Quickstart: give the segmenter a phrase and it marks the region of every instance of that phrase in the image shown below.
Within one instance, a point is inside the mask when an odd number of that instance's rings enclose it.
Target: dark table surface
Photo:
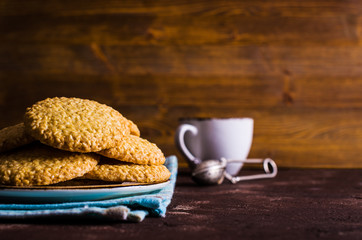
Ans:
[[[177,181],[174,197],[169,207],[165,218],[147,218],[141,223],[90,222],[92,221],[66,219],[61,221],[48,219],[23,221],[8,221],[0,220],[0,239],[50,239],[54,240],[61,239],[160,239],[290,239],[362,239],[362,170],[332,169],[281,169],[275,179],[254,180],[233,185],[226,181],[222,185],[209,187],[200,187],[193,183],[187,169],[180,169]]]

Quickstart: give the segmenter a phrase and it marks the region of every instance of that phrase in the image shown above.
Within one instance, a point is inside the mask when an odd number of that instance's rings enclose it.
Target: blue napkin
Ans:
[[[170,156],[166,158],[165,166],[170,170],[171,174],[170,182],[165,187],[158,191],[146,194],[99,201],[74,202],[62,203],[38,204],[5,204],[0,202],[0,219],[18,219],[41,218],[72,218],[77,217],[90,219],[90,218],[106,220],[123,221],[139,222],[143,221],[146,216],[159,217],[165,217],[167,207],[170,203],[173,195],[176,181],[178,164],[176,156]]]

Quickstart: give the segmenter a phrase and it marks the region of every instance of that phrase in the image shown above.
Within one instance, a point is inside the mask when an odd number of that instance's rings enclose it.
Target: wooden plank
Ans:
[[[287,106],[300,109],[358,109],[362,107],[362,96],[360,92],[362,85],[362,78],[344,78],[314,77],[306,78],[300,77],[284,78],[276,76],[228,77],[203,76],[197,77],[188,76],[126,75],[91,76],[81,75],[13,74],[2,78],[0,86],[4,95],[1,99],[8,99],[5,101],[16,101],[15,99],[27,99],[29,104],[37,99],[39,100],[47,96],[76,96],[90,98],[95,98],[100,101],[122,107],[131,106],[130,111],[134,110],[138,107],[161,106],[166,107],[177,107],[181,112],[183,108],[220,107],[224,106],[252,110]]]
[[[301,108],[362,108],[362,97],[360,89],[362,88],[362,78],[347,78],[313,77],[305,78],[297,76],[271,76],[239,77],[230,77],[226,76],[222,77],[206,76],[202,77],[160,76],[123,76],[119,81],[119,89],[135,89],[135,91],[124,91],[123,96],[123,102],[120,98],[119,102],[124,104],[131,103],[143,105],[164,103],[165,105],[208,107],[232,106],[236,108],[251,109],[277,107],[285,105]]]
[[[42,15],[20,16],[0,16],[0,33],[0,41],[10,43],[46,43],[69,44],[86,44],[95,43],[101,45],[166,45],[170,44],[185,45],[223,44],[242,45],[260,45],[267,44],[292,46],[299,45],[306,46],[321,45],[357,45],[359,41],[356,31],[356,17],[347,14],[340,16],[330,16],[322,17],[318,15],[306,17],[284,16],[248,16],[226,12],[218,15],[201,13],[202,14],[161,16],[146,14],[110,14],[75,16],[46,16]]]
[[[95,75],[104,74],[149,75],[170,75],[207,76],[237,76],[241,77],[273,75],[282,77],[286,75],[324,77],[357,77],[361,75],[362,47],[327,47],[323,46],[317,47],[268,47],[246,46],[122,46],[74,45],[31,44],[8,44],[0,46],[0,56],[7,56],[0,59],[0,72],[14,72],[52,74],[65,74],[71,72],[75,74]]]
[[[233,77],[217,77],[213,76],[195,77],[190,76],[122,75],[94,76],[82,75],[12,74],[2,78],[0,84],[3,95],[1,103],[16,102],[22,99],[29,104],[46,97],[57,96],[77,96],[85,98],[91,98],[109,104],[113,104],[121,108],[126,108],[128,112],[137,111],[137,108],[163,108],[176,107],[178,111],[187,114],[190,108],[198,109],[203,107],[210,108],[220,108],[224,107],[247,110],[276,108],[286,106],[299,109],[358,109],[362,107],[362,97],[360,93],[362,78],[320,78],[316,77],[284,79],[277,76]],[[228,115],[226,110],[221,114]]]
[[[303,1],[278,0],[274,1],[250,0],[244,1],[234,0],[220,1],[216,0],[206,1],[189,1],[181,0],[170,2],[166,0],[149,1],[143,2],[129,0],[127,1],[119,1],[115,0],[107,1],[106,5],[103,0],[83,1],[49,1],[45,2],[41,1],[31,1],[23,0],[13,1],[2,1],[0,11],[0,15],[45,15],[49,14],[60,15],[71,15],[123,13],[143,14],[178,15],[194,13],[198,14],[205,13],[216,15],[222,13],[250,15],[259,15],[263,16],[267,15],[282,16],[314,16],[319,15],[324,16],[337,15],[341,13],[348,12],[352,14],[359,14],[360,1],[340,1],[336,0],[324,1],[307,0]]]
[[[254,145],[257,152],[262,152],[271,154],[280,159],[280,164],[286,166],[293,166],[306,167],[310,166],[317,167],[362,167],[362,162],[358,154],[362,149],[361,141],[362,135],[360,120],[362,116],[360,111],[353,109],[336,111],[324,110],[292,111],[288,113],[284,112],[274,111],[271,115],[261,119],[256,124],[255,138]]]

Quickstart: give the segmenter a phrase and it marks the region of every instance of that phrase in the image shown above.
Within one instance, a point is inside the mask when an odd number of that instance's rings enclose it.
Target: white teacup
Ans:
[[[191,168],[193,168],[202,161],[206,160],[226,158],[227,159],[247,159],[252,144],[253,134],[253,128],[254,122],[252,118],[190,118],[186,119],[181,119],[179,127],[177,129],[175,139],[176,145],[180,151],[188,161]],[[237,175],[244,163],[241,162],[233,162],[227,164],[226,172],[232,175]]]

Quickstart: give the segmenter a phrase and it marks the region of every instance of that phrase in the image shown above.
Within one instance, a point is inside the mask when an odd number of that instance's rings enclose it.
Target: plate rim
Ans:
[[[137,183],[126,185],[117,184],[113,185],[99,185],[92,187],[94,186],[86,186],[79,188],[73,188],[75,187],[66,188],[69,186],[61,186],[45,188],[39,187],[40,188],[34,187],[27,187],[21,188],[23,187],[15,188],[11,186],[12,187],[6,187],[0,186],[0,195],[1,197],[1,192],[5,191],[24,192],[41,192],[45,191],[50,192],[62,191],[66,192],[73,191],[90,191],[101,190],[105,191],[109,190],[120,189],[135,187],[140,188],[144,188],[152,186],[152,187],[162,185],[168,184],[171,180],[167,180],[167,181],[159,183],[139,184]]]
[[[86,189],[13,189],[0,189],[0,198],[1,196],[0,204],[12,202],[15,204],[40,203],[63,203],[76,202],[97,201],[136,196],[162,190],[165,187],[172,181],[168,180],[168,181],[160,183],[144,185],[121,186],[104,188]]]
[[[170,182],[170,178],[169,180],[163,182],[155,183],[140,183],[134,182],[112,183],[107,184],[91,185],[81,185],[77,186],[73,185],[55,186],[41,186],[43,185],[37,186],[18,186],[0,185],[0,192],[6,190],[19,190],[23,191],[30,190],[28,191],[39,190],[53,191],[56,190],[90,190],[101,189],[122,188],[128,187],[143,186],[148,186],[153,185],[151,186],[162,184],[169,182]]]

